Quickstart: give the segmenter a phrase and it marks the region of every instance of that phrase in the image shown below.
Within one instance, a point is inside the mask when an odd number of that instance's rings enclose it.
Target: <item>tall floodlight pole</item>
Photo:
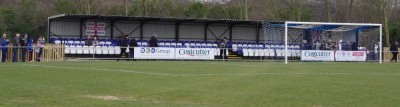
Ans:
[[[287,57],[288,53],[288,22],[285,22],[285,64],[288,64],[288,55]]]

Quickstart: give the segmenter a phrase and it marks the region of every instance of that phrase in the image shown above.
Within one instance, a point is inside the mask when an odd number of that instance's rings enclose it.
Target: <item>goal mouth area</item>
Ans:
[[[362,23],[335,23],[313,22],[293,22],[289,21],[284,23],[284,30],[285,60],[285,64],[288,64],[288,51],[289,45],[293,45],[293,44],[297,45],[306,44],[325,41],[336,41],[338,48],[343,43],[349,43],[356,44],[358,48],[361,47],[366,51],[371,50],[370,43],[377,44],[382,47],[382,24]],[[382,49],[383,48],[379,48],[379,62],[382,63]],[[343,49],[329,49],[332,50],[337,50],[341,51]],[[297,30],[298,33],[293,33],[293,30]],[[293,40],[293,37],[298,39]]]

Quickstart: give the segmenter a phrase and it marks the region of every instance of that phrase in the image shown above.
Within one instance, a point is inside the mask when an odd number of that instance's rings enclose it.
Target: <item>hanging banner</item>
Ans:
[[[93,35],[102,36],[106,36],[106,23],[102,22],[86,22],[86,35],[95,36]]]
[[[335,53],[335,57],[336,61],[366,61],[367,56],[365,51],[336,51]]]
[[[334,52],[335,51],[328,51],[312,50],[302,50],[302,54],[301,59],[303,61],[335,61]]]

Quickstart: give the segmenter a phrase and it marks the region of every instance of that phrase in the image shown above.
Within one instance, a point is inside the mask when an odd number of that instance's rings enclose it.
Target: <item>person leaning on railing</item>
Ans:
[[[7,38],[5,32],[3,35],[2,33],[2,38],[0,39],[1,47],[2,54],[1,58],[1,62],[5,62],[7,57],[8,50],[8,46],[7,48],[9,41]]]

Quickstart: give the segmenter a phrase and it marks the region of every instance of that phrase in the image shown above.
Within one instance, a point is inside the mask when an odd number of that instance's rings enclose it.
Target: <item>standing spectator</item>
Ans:
[[[220,50],[220,53],[221,59],[227,59],[228,58],[226,54],[228,52],[226,51],[227,49],[226,50],[227,46],[226,40],[222,39],[221,38],[219,46]]]
[[[22,48],[21,47],[22,58],[22,62],[25,62],[26,60],[26,54],[28,47],[28,34],[25,33],[23,37],[20,41],[20,45]]]
[[[92,42],[89,35],[87,35],[87,38],[85,40],[85,45],[88,46],[92,46]]]
[[[148,45],[149,43],[149,47],[158,47],[158,43],[157,36],[158,35],[154,34],[149,41]]]
[[[339,40],[338,46],[340,51],[343,49],[343,41],[341,40]]]
[[[332,44],[333,45],[330,39],[326,42],[326,46],[325,44],[326,48],[326,50],[332,50],[332,46],[333,48]]]
[[[7,38],[5,32],[2,36],[2,38],[0,40],[1,45],[1,49],[2,53],[1,62],[5,62],[7,57],[8,50],[8,46],[7,48],[9,41]]]
[[[120,40],[120,46],[121,52],[119,56],[120,59],[123,55],[124,53],[125,55],[126,56],[124,57],[129,58],[128,55],[128,53],[126,53],[126,48],[127,50],[129,39],[128,41],[127,35],[121,35]],[[116,60],[119,61],[119,59]]]
[[[28,50],[29,52],[27,53],[29,54],[28,57],[29,55],[28,59],[30,63],[33,59],[32,57],[33,53],[33,40],[34,39],[30,38],[27,45],[28,46]]]
[[[374,45],[374,59],[377,60],[379,59],[379,54],[380,54],[378,50],[379,50],[380,41],[379,43],[378,41],[378,43]]]
[[[326,50],[326,41],[324,40],[321,45],[321,50]]]
[[[303,40],[303,43],[301,45],[301,49],[303,50],[307,50],[307,40]]]
[[[37,41],[36,47],[37,45],[36,51],[37,55],[36,62],[40,62],[42,53],[43,51],[43,49],[45,45],[45,40],[43,36],[40,36]]]
[[[12,49],[13,53],[12,62],[18,62],[18,54],[20,46],[20,34],[17,33],[15,37],[13,39],[13,51]]]
[[[396,41],[391,45],[390,50],[393,56],[392,57],[391,61],[389,62],[395,61],[397,63],[398,48],[398,42]]]
[[[98,46],[99,44],[99,42],[97,36],[93,36],[93,40],[91,41],[89,42],[91,42],[89,46]]]
[[[358,46],[357,42],[353,42],[353,44],[351,46],[351,50],[354,51],[358,51]]]
[[[318,41],[317,40],[315,44],[316,50],[321,50],[321,43]]]
[[[138,39],[134,38],[130,41],[129,47],[131,48],[129,48],[130,54],[130,58],[132,58],[133,60],[134,56],[134,48],[139,46],[137,42],[137,40]]]

